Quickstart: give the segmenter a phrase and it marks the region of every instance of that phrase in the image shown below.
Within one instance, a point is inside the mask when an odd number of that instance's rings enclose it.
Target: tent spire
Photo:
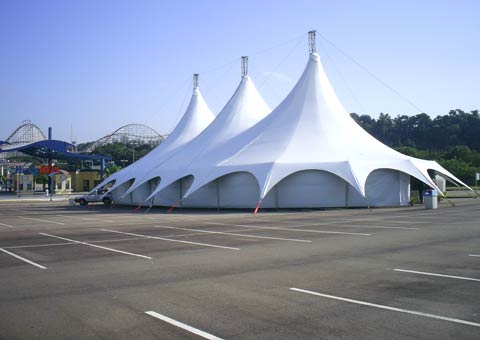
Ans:
[[[241,59],[241,72],[242,78],[246,78],[248,75],[248,56],[242,56]]]
[[[198,88],[198,78],[199,74],[194,74],[193,77],[193,89],[195,92]]]
[[[316,52],[316,40],[315,42],[316,31],[314,30],[308,32],[309,48],[309,53],[311,54]]]

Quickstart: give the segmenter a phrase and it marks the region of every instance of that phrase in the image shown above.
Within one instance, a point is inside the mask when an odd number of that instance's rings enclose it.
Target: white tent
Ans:
[[[162,178],[168,178],[170,183],[189,174],[191,183],[183,198],[183,205],[210,207],[214,201],[218,207],[251,207],[262,201],[264,207],[333,207],[356,206],[383,206],[406,205],[409,201],[409,176],[413,176],[433,188],[437,188],[428,173],[430,169],[442,174],[459,183],[466,185],[437,163],[418,159],[401,154],[372,137],[357,124],[343,107],[330,84],[321,64],[319,55],[312,49],[306,68],[295,87],[283,102],[269,115],[251,128],[198,158],[187,169],[171,167],[161,169],[157,174]],[[195,201],[189,201],[195,195]]]
[[[398,206],[408,204],[410,191],[410,175],[416,178],[433,188],[439,190],[427,171],[432,170],[455,182],[467,186],[436,162],[423,160],[403,155],[380,142],[363,130],[350,116],[341,104],[329,82],[313,44],[311,44],[309,60],[301,77],[291,92],[274,111],[250,127],[255,121],[250,114],[262,112],[259,96],[255,101],[256,92],[248,77],[244,78],[233,97],[219,116],[204,132],[171,155],[167,161],[149,163],[151,169],[142,176],[132,173],[131,177],[140,178],[139,183],[130,189],[131,195],[152,205],[169,205],[179,198],[185,207],[236,207],[240,208],[260,206],[285,208],[296,207]],[[250,122],[235,130],[239,120],[246,118]],[[243,92],[250,93],[249,100],[241,100]],[[154,182],[154,189],[140,190],[142,186],[151,186]]]
[[[208,164],[217,159],[217,154],[229,141],[257,123],[272,111],[259,94],[252,80],[247,73],[247,57],[242,57],[242,78],[236,90],[224,108],[207,128],[195,138],[181,147],[165,161],[157,163],[142,177],[136,176],[136,182],[124,195],[131,193],[142,201],[134,203],[142,203],[147,197],[149,204],[166,205],[171,205],[182,199],[184,190],[188,188],[193,179],[191,175],[191,169],[195,168],[197,164]],[[199,193],[190,197],[188,205],[206,207],[217,206],[216,187],[207,187],[202,192],[213,192],[213,195]],[[160,179],[160,183],[154,191],[149,190],[149,183],[155,182],[156,185]],[[197,195],[201,199],[194,199]]]
[[[148,170],[164,161],[180,147],[195,137],[209,125],[215,118],[205,101],[198,86],[198,74],[194,74],[194,84],[193,93],[189,104],[184,114],[179,122],[164,142],[159,145],[149,153],[134,163],[110,176],[98,185],[94,190],[102,187],[109,183],[113,183],[109,189],[113,194],[116,203],[123,204],[133,204],[131,197],[123,197],[125,192],[131,185],[133,181]]]

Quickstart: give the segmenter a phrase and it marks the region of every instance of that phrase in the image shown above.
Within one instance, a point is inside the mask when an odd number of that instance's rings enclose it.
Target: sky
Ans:
[[[0,5],[0,140],[4,140],[25,120],[30,120],[46,133],[49,126],[53,127],[53,138],[79,142],[94,141],[127,124],[134,123],[146,124],[162,134],[169,133],[182,116],[192,92],[192,73],[200,73],[200,88],[209,106],[215,114],[219,113],[240,82],[240,56],[249,55],[249,74],[272,109],[283,100],[298,80],[308,60],[308,30],[317,30],[317,48],[330,81],[347,111],[377,117],[380,112],[396,115],[413,115],[424,112],[432,116],[447,114],[450,109],[480,110],[480,2],[475,0],[396,1],[376,0],[253,1],[187,0],[166,1],[158,0],[91,0],[73,1],[1,0]],[[380,79],[404,98],[400,97],[370,75]]]

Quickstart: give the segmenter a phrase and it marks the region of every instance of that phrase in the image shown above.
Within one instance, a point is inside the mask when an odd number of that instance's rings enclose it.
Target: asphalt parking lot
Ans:
[[[23,202],[0,203],[0,339],[354,339],[480,339],[480,199],[457,199],[455,208],[444,202],[436,211],[414,207],[390,209],[351,209],[306,211],[236,212],[192,211],[177,210],[170,214],[160,209],[151,209],[147,215],[144,209],[67,206],[66,202],[27,203]]]

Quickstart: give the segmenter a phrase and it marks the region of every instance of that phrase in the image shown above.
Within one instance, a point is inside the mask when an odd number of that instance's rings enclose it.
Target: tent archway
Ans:
[[[393,168],[380,168],[372,171],[368,176],[365,185],[365,189],[366,197],[364,198],[356,193],[352,192],[349,192],[348,199],[348,206],[354,207],[357,206],[364,206],[366,205],[375,207],[388,206],[405,206],[409,204],[410,200],[410,174],[404,172]]]
[[[112,188],[110,192],[112,193],[113,199],[117,204],[132,205],[134,204],[132,199],[132,195],[125,195],[126,192],[134,182],[134,177],[133,177],[122,183],[115,183],[119,185],[116,186]]]
[[[154,198],[147,200],[147,199],[152,193],[155,188],[160,184],[160,178],[161,177],[157,176],[143,183],[134,190],[130,192],[132,197],[132,201],[134,205],[145,205],[143,204],[153,205],[154,201]]]
[[[317,169],[307,169],[295,172],[285,177],[275,185],[266,197],[270,196],[274,196],[275,200],[275,206],[279,208],[314,208],[337,207],[343,207],[347,206],[347,187],[350,185],[344,180],[338,176],[328,171]],[[264,203],[268,202],[262,202],[262,207],[269,207]],[[354,189],[350,186],[352,191]]]
[[[160,191],[156,193],[152,196],[152,192],[153,194],[161,184],[162,179],[158,176],[151,179],[135,189],[133,192],[137,191],[142,187],[150,183],[150,189],[149,193],[143,195],[143,201],[146,201],[153,205],[158,206],[163,206],[170,207],[178,204],[183,207],[182,196],[187,191],[194,179],[193,175],[188,175],[176,181],[167,186]]]

